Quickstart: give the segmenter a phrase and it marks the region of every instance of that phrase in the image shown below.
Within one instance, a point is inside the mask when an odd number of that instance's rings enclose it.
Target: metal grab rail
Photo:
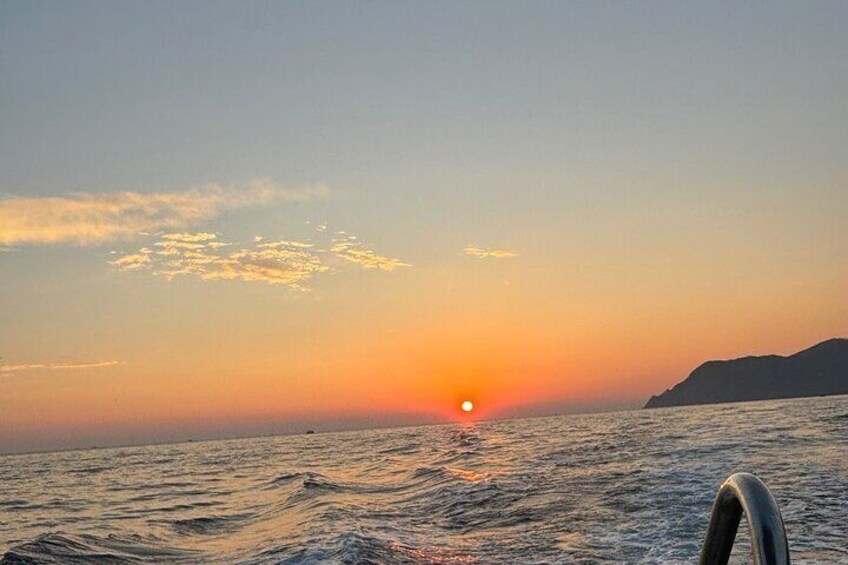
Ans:
[[[730,476],[721,486],[715,500],[700,560],[700,565],[726,565],[729,559],[743,510],[746,516],[751,539],[753,562],[757,565],[790,565],[788,544],[781,515],[774,499],[766,485],[757,477],[749,473],[737,473]]]

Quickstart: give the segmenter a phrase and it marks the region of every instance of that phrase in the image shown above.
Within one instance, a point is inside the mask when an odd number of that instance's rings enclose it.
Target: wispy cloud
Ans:
[[[63,370],[86,369],[112,367],[121,363],[118,361],[86,361],[82,362],[41,363],[29,364],[7,365],[0,364],[0,376],[11,376],[23,372],[46,370]]]
[[[111,262],[111,264],[125,270],[138,270],[146,268],[151,264],[150,254],[144,253],[139,253],[135,254],[129,254],[121,256],[119,259]]]
[[[242,247],[232,243],[218,241],[216,234],[206,233],[172,233],[163,235],[150,246],[122,255],[109,263],[121,270],[128,271],[148,270],[169,280],[184,276],[193,276],[205,281],[233,280],[283,285],[292,289],[303,291],[309,290],[308,283],[317,275],[334,271],[339,264],[354,264],[364,269],[377,269],[388,271],[411,265],[398,259],[383,256],[366,247],[353,236],[334,239],[325,246],[309,241],[281,240],[273,241],[256,235],[248,246]]]
[[[304,291],[304,283],[315,274],[327,271],[329,267],[322,264],[320,257],[306,250],[311,245],[298,242],[279,241],[257,245],[250,249],[222,252],[222,248],[230,245],[206,238],[202,240],[189,237],[182,240],[171,237],[178,234],[169,234],[164,237],[169,245],[159,254],[167,258],[157,266],[156,273],[170,279],[184,275],[196,276],[203,280],[238,280],[281,284]],[[123,269],[127,269],[119,263],[125,256],[111,263]]]
[[[162,235],[162,239],[168,241],[191,242],[204,242],[216,239],[216,234],[201,232],[199,233],[171,233]]]
[[[34,198],[20,197],[0,198],[0,246],[69,243],[80,245],[96,244],[158,230],[184,228],[212,218],[227,210],[277,201],[293,202],[326,197],[329,189],[322,185],[291,188],[281,186],[269,179],[258,179],[246,183],[226,186],[211,184],[179,192],[141,193],[128,191],[124,192],[90,194],[86,193],[64,196]]]
[[[487,258],[498,259],[512,258],[518,256],[518,253],[507,250],[492,248],[484,248],[473,245],[468,245],[463,250],[464,254],[475,257],[485,259]]]
[[[336,239],[331,248],[331,252],[337,257],[358,265],[366,269],[372,269],[376,268],[386,271],[392,271],[401,267],[410,267],[411,265],[398,259],[380,255],[369,249],[359,242],[355,236],[348,236],[344,238]]]

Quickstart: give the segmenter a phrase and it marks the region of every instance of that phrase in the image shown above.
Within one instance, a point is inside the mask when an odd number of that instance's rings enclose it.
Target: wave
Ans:
[[[104,466],[95,465],[88,467],[82,467],[78,469],[74,469],[70,471],[71,474],[82,475],[91,475],[113,470],[115,468],[112,466]]]
[[[172,562],[188,562],[198,557],[196,552],[158,546],[159,540],[138,536],[122,536],[112,535],[101,537],[86,534],[72,535],[59,532],[50,532],[14,547],[7,551],[0,560],[0,565],[74,565],[91,564],[106,565]]]
[[[212,535],[231,532],[239,529],[247,522],[251,519],[252,515],[247,513],[219,516],[204,516],[193,518],[181,519],[170,521],[168,524],[175,532],[181,535]]]
[[[289,485],[294,482],[298,481],[302,482],[308,480],[325,480],[326,478],[319,473],[307,471],[302,472],[290,472],[281,474],[268,481],[264,486],[272,488],[285,485]]]
[[[356,532],[350,532],[333,538],[325,547],[311,548],[302,548],[292,556],[284,557],[276,551],[269,551],[262,555],[260,559],[247,561],[246,565],[271,561],[283,565],[316,565],[329,563],[375,565],[470,565],[478,562],[474,556],[460,550],[440,547],[426,547],[385,537]]]

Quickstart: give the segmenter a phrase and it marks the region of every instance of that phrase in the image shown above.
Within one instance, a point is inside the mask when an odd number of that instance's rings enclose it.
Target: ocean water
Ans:
[[[822,398],[367,431],[10,456],[0,457],[0,548],[3,563],[377,563],[400,564],[696,563],[713,498],[722,480],[735,471],[753,471],[769,484],[785,517],[793,563],[848,563],[848,396]],[[747,562],[747,532],[741,527],[733,562]]]

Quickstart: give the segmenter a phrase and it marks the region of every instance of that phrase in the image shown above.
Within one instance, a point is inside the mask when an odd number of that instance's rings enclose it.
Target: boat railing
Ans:
[[[789,565],[790,559],[787,539],[782,518],[776,502],[766,485],[757,477],[749,473],[737,473],[730,476],[721,486],[715,500],[700,559],[700,565],[726,565],[730,557],[742,514],[746,516],[751,542],[752,556],[754,565]]]

